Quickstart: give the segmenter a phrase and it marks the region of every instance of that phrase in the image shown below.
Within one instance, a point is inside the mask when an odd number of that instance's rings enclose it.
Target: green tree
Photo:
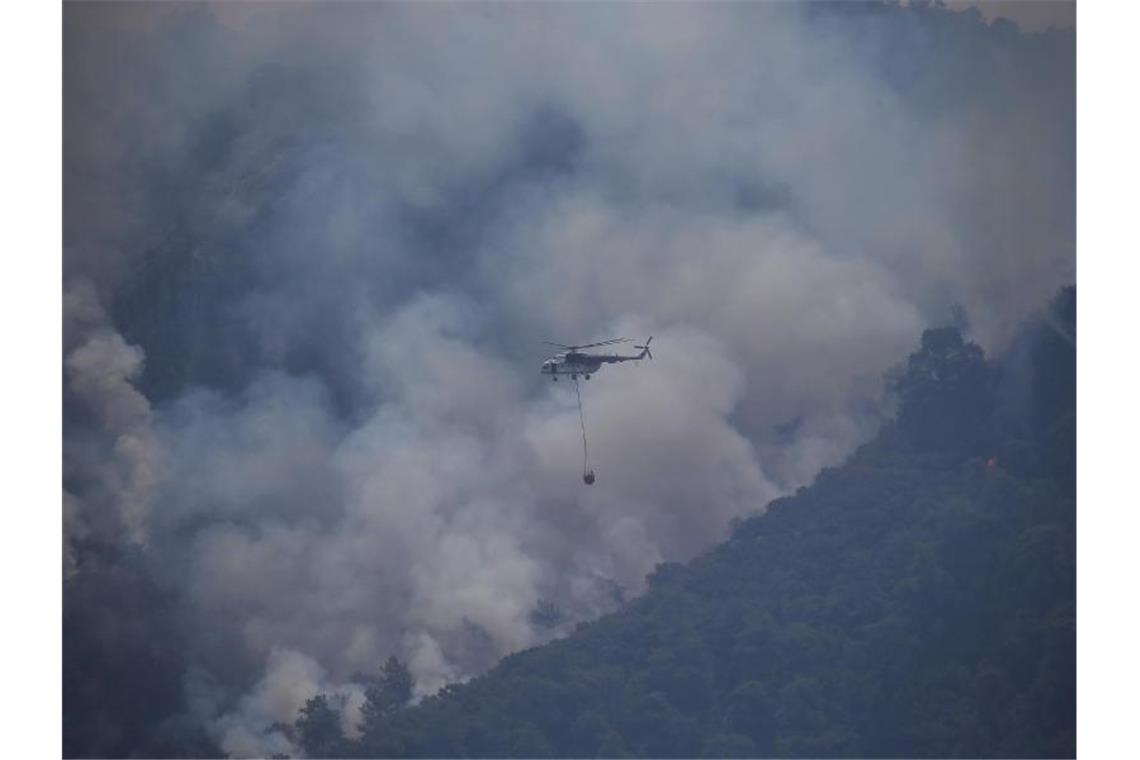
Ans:
[[[942,449],[963,452],[977,452],[987,439],[989,419],[993,402],[993,381],[981,347],[965,342],[956,327],[946,327],[924,331],[920,349],[909,357],[906,372],[896,385],[901,397],[899,420],[903,431],[919,449]]]
[[[341,728],[341,712],[332,706],[327,696],[320,694],[308,700],[301,709],[295,726],[300,743],[309,757],[331,757],[343,754],[341,749],[344,739]]]
[[[362,721],[361,732],[365,745],[371,747],[378,746],[383,733],[384,719],[410,702],[413,694],[414,681],[406,665],[394,656],[390,656],[383,665],[378,676],[368,679],[365,695],[365,702],[361,709]]]
[[[407,667],[396,656],[390,656],[383,665],[379,676],[366,688],[366,701],[362,711],[366,721],[370,717],[384,715],[402,707],[410,701],[413,693],[414,681]]]

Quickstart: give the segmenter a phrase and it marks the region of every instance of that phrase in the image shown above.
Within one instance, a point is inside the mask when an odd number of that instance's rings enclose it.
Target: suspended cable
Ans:
[[[582,434],[584,460],[583,471],[583,479],[586,484],[593,484],[595,480],[595,474],[589,465],[587,441],[586,431],[584,421],[584,415],[580,392],[579,382],[577,377],[573,376],[577,398],[579,415]]]

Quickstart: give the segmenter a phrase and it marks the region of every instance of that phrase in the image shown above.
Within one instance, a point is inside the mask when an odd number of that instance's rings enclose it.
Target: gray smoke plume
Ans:
[[[1074,276],[1074,33],[1027,34],[969,12],[848,4],[604,5],[428,4],[68,4],[64,16],[65,514],[70,578],[92,544],[145,544],[150,574],[174,592],[186,666],[186,710],[226,751],[243,756],[297,751],[281,728],[314,693],[341,694],[350,731],[363,695],[358,680],[393,653],[408,663],[421,696],[561,631],[534,625],[531,613],[541,599],[554,603],[570,621],[594,617],[640,589],[656,562],[690,558],[723,536],[730,520],[809,480],[872,435],[890,412],[881,373],[912,350],[923,328],[964,309],[976,341],[999,351],[1025,317]],[[544,339],[569,342],[617,336],[654,337],[655,362],[607,367],[582,386],[596,486],[581,484],[581,441],[573,387],[538,378]]]
[[[146,523],[158,477],[158,453],[151,429],[151,409],[148,400],[133,385],[143,371],[144,353],[138,346],[128,345],[109,323],[91,284],[80,279],[64,291],[65,394],[94,419],[85,436],[68,436],[64,489],[65,573],[74,571],[73,538],[84,541],[95,535],[104,541],[143,544],[146,539]],[[68,488],[69,481],[83,494],[82,498]]]

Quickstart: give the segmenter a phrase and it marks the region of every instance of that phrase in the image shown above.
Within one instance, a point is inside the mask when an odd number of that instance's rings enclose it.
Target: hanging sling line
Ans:
[[[582,436],[583,444],[584,463],[583,468],[583,480],[588,484],[594,483],[594,474],[589,465],[586,431],[584,421],[584,413],[580,393],[579,380],[574,376],[574,382],[576,391]]]

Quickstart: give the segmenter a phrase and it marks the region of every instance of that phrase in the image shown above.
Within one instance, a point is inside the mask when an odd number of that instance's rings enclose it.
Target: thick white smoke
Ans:
[[[934,57],[936,93],[908,92],[893,38],[871,23],[854,33],[810,8],[781,4],[199,6],[193,9],[134,6],[68,9],[65,266],[79,284],[66,293],[65,370],[70,394],[92,417],[68,433],[67,535],[81,537],[112,515],[130,540],[156,544],[194,622],[190,660],[242,697],[197,708],[225,750],[240,757],[296,750],[273,722],[290,722],[305,699],[323,690],[344,695],[350,725],[363,698],[352,678],[395,653],[409,664],[421,696],[556,633],[531,621],[537,602],[550,599],[573,621],[613,608],[617,586],[636,593],[657,562],[690,558],[724,535],[730,520],[807,481],[875,432],[884,415],[882,372],[913,348],[923,327],[964,306],[977,339],[999,348],[1022,318],[1072,277],[1072,83],[1044,37],[1010,41],[1023,66],[975,81],[968,56]],[[654,335],[654,362],[606,367],[582,387],[596,485],[581,485],[581,436],[572,385],[540,381],[541,342]],[[142,377],[167,378],[151,400],[138,390]]]
[[[95,419],[91,434],[81,439],[70,438],[64,474],[64,548],[65,574],[75,571],[74,543],[97,536],[103,540],[146,543],[147,521],[159,475],[159,453],[152,433],[150,403],[133,385],[143,370],[144,354],[138,346],[128,345],[108,320],[92,284],[81,279],[69,285],[64,294],[65,370],[66,392]]]
[[[667,347],[652,367],[616,369],[593,378],[584,388],[598,482],[591,490],[581,486],[578,420],[572,386],[565,382],[520,405],[518,370],[475,352],[464,341],[464,309],[431,298],[412,303],[376,333],[374,372],[400,391],[353,429],[337,429],[311,382],[278,377],[253,387],[248,403],[235,410],[200,396],[183,399],[164,420],[163,441],[179,469],[162,501],[175,524],[207,509],[219,521],[195,539],[189,581],[197,609],[209,620],[240,621],[243,644],[258,655],[280,648],[320,653],[320,663],[341,677],[375,668],[387,653],[396,652],[409,663],[421,694],[490,665],[498,657],[541,639],[529,617],[540,598],[551,598],[575,618],[590,617],[614,605],[601,591],[606,580],[635,591],[658,561],[689,556],[721,537],[729,518],[757,508],[779,492],[762,474],[753,446],[726,421],[739,400],[744,378],[719,342],[693,327],[662,330],[654,340]],[[244,709],[226,719],[223,749],[242,754],[248,737],[235,727],[260,714]]]
[[[276,754],[297,753],[297,748],[287,733],[279,727],[292,724],[307,700],[320,694],[325,694],[342,713],[342,730],[347,737],[356,738],[359,734],[360,709],[365,699],[363,687],[355,684],[338,685],[329,681],[323,668],[313,659],[297,651],[275,648],[269,652],[264,675],[247,695],[243,696],[234,711],[218,718],[211,727],[220,737],[220,744],[229,755],[241,757],[270,757]]]

